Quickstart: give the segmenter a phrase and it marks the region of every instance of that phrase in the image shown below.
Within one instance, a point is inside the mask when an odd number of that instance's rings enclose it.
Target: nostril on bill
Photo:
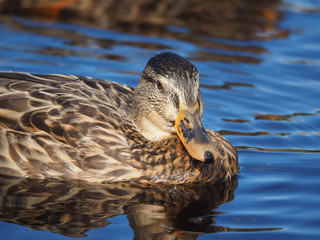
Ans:
[[[207,151],[206,151],[204,155],[205,163],[213,163],[214,159],[214,157],[212,153],[213,152]]]

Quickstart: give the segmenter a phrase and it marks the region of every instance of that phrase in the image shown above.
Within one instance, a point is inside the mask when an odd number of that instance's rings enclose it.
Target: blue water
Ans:
[[[107,226],[87,227],[85,239],[133,239],[135,232],[140,230],[166,232],[172,237],[179,235],[202,239],[320,239],[320,56],[320,1],[287,0],[278,4],[270,12],[280,15],[276,21],[266,25],[248,37],[230,37],[217,33],[197,33],[186,26],[167,26],[160,31],[151,33],[127,31],[91,25],[75,24],[58,20],[53,21],[5,14],[0,15],[0,71],[16,71],[23,72],[72,74],[110,80],[135,86],[148,59],[155,54],[169,50],[189,59],[196,65],[199,71],[205,107],[203,122],[206,127],[219,132],[229,139],[232,144],[237,147],[241,168],[235,187],[229,191],[212,189],[207,191],[211,194],[224,193],[230,197],[218,199],[216,206],[205,205],[197,212],[191,210],[192,221],[208,221],[210,223],[189,225],[175,215],[170,215],[170,221],[162,215],[153,217],[148,215],[155,227],[143,227],[137,219],[140,213],[146,218],[143,210],[129,210],[124,209],[101,219],[112,223]],[[72,234],[64,235],[47,227],[39,226],[33,230],[20,222],[14,221],[14,217],[19,209],[11,209],[12,213],[5,217],[1,217],[0,230],[1,239],[70,239]],[[160,202],[144,202],[144,205],[161,206]],[[160,192],[172,192],[181,190],[161,189]],[[179,208],[178,201],[176,210],[188,212],[188,209]],[[7,203],[2,201],[2,209],[6,209]],[[112,198],[112,202],[104,203],[112,205],[117,198]],[[87,198],[81,198],[85,203]],[[259,22],[259,16],[255,16]]]

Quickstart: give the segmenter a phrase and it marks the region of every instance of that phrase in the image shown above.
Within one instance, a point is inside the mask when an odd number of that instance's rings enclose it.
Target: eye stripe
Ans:
[[[179,109],[179,98],[177,94],[175,93],[173,96],[173,101],[175,105],[175,106],[177,109],[178,111]]]
[[[154,82],[153,78],[150,76],[146,74],[143,74],[143,79],[147,82]]]

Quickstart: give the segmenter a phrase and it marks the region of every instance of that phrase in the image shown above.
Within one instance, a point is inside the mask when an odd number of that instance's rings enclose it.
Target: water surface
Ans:
[[[74,1],[58,11],[50,11],[50,6],[38,2],[22,5],[9,6],[5,0],[0,2],[0,70],[39,73],[56,73],[89,76],[123,83],[135,87],[148,58],[163,51],[172,51],[192,61],[199,70],[205,109],[203,120],[205,127],[219,132],[229,139],[238,150],[241,167],[238,179],[220,185],[188,187],[122,186],[99,186],[2,179],[1,184],[0,232],[3,239],[69,239],[76,236],[91,239],[140,239],[156,236],[160,238],[209,239],[319,239],[320,235],[320,99],[320,27],[320,3],[311,0],[263,1],[212,1],[208,3],[200,1],[167,1],[167,5],[163,3],[148,4],[144,1],[128,3],[127,8],[103,3],[109,1],[95,1],[94,7],[87,1]]]

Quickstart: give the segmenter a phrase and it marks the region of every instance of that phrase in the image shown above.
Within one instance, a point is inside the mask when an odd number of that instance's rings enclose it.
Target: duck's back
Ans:
[[[131,158],[123,127],[131,123],[128,118],[130,101],[134,89],[124,85],[88,78],[65,75],[34,75],[22,73],[0,73],[0,174],[15,176],[29,176],[37,178],[56,177],[87,180],[109,177],[111,182],[113,178],[131,178],[135,173],[125,161]]]

